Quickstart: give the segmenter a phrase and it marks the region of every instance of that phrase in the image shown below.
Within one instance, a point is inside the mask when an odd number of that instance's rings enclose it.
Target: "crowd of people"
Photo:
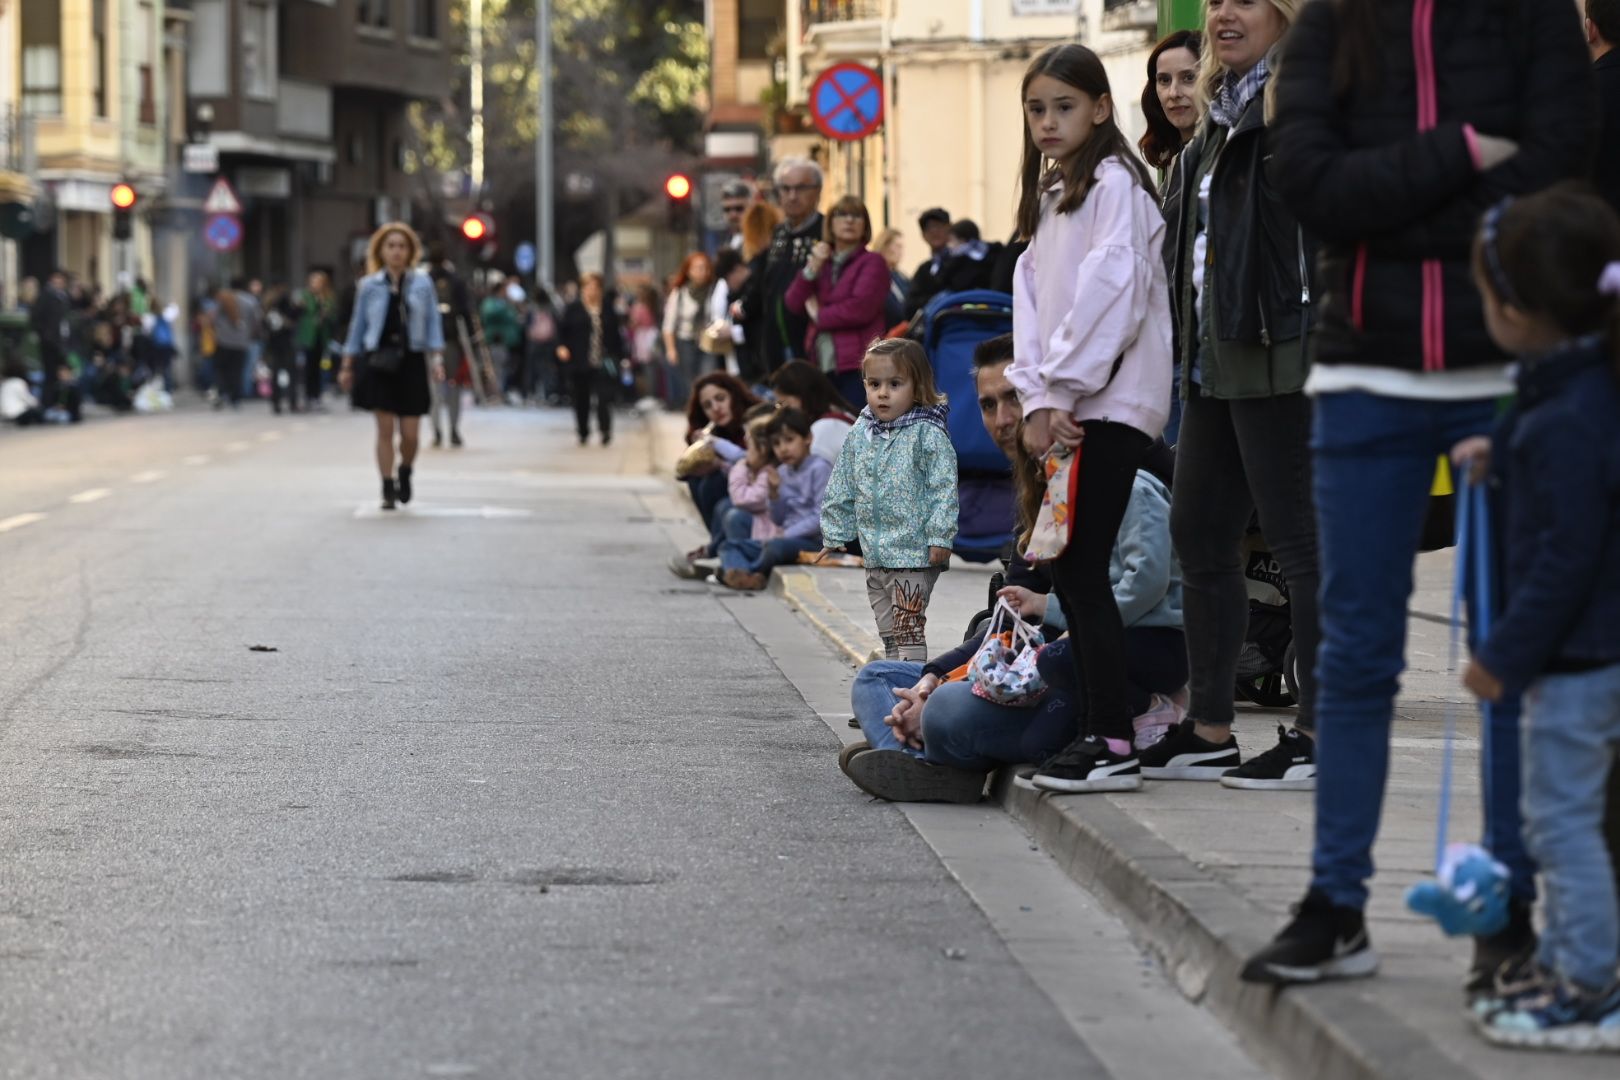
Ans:
[[[734,365],[697,374],[688,399],[689,446],[678,467],[710,532],[709,543],[671,561],[676,574],[756,590],[780,564],[861,558],[884,657],[860,672],[852,701],[863,739],[843,751],[839,766],[862,791],[891,800],[976,801],[992,768],[1015,768],[1019,785],[1061,795],[1142,790],[1145,781],[1214,781],[1233,791],[1315,790],[1312,884],[1287,926],[1246,964],[1243,979],[1271,985],[1373,975],[1379,965],[1364,923],[1417,555],[1444,504],[1432,497],[1437,461],[1450,458],[1459,482],[1487,485],[1495,558],[1472,569],[1493,588],[1469,596],[1473,658],[1464,684],[1483,701],[1484,842],[1505,901],[1478,937],[1466,984],[1479,1032],[1497,1045],[1620,1050],[1620,910],[1615,871],[1620,695],[1620,223],[1620,1],[1587,0],[1585,31],[1565,2],[1438,5],[1418,0],[1208,0],[1204,33],[1176,33],[1152,52],[1143,100],[1149,131],[1134,148],[1123,137],[1103,62],[1083,45],[1055,46],[1034,59],[1020,89],[1026,132],[1016,236],[999,250],[940,211],[922,215],[931,258],[905,280],[894,234],[873,237],[866,207],[847,197],[820,213],[821,173],[808,161],[784,161],[774,175],[779,222],[745,191],[727,192],[741,256],[723,310]],[[963,644],[930,654],[924,634],[929,596],[955,541],[957,466],[928,356],[903,325],[939,291],[1004,285],[1013,296],[1013,334],[980,344],[973,377],[985,426],[1012,463],[1020,523],[996,609]],[[1256,521],[1287,583],[1298,710],[1265,753],[1246,755],[1232,732],[1234,687],[1249,617],[1244,552]],[[672,323],[677,355],[703,304],[682,295]],[[1605,119],[1602,152],[1594,156],[1595,101]]]

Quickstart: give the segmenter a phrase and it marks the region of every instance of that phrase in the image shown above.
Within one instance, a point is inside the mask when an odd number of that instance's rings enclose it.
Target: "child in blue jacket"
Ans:
[[[926,661],[926,609],[939,573],[947,566],[959,519],[956,457],[947,430],[948,405],[936,387],[924,347],[906,338],[875,341],[864,356],[862,368],[867,404],[845,441],[821,508],[822,533],[827,550],[843,550],[858,538],[867,570],[867,591],[888,660]]]
[[[1490,439],[1466,439],[1452,453],[1459,464],[1468,464],[1501,489],[1500,541],[1505,555],[1506,592],[1502,609],[1465,675],[1465,685],[1485,701],[1524,691],[1522,777],[1526,844],[1544,876],[1546,926],[1532,970],[1475,1007],[1484,1038],[1502,1045],[1620,1052],[1620,923],[1614,874],[1602,833],[1606,782],[1620,746],[1620,338],[1620,219],[1597,196],[1557,187],[1488,212],[1474,258],[1489,331],[1498,345],[1520,358],[1517,399]]]
[[[833,466],[825,459],[812,453],[811,418],[798,409],[781,409],[765,426],[764,433],[778,464],[764,466],[768,486],[770,519],[782,530],[778,538],[762,542],[751,539],[727,539],[720,548],[721,582],[735,590],[762,590],[772,567],[795,562],[800,553],[818,551],[822,545],[820,508]]]

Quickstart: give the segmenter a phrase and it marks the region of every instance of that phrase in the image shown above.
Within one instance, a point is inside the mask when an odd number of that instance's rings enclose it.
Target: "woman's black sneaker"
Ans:
[[[411,483],[413,470],[411,466],[401,465],[398,471],[397,489],[398,501],[402,504],[407,504],[412,500],[413,491]]]
[[[1116,754],[1100,736],[1088,735],[1078,739],[1041,766],[1031,780],[1037,789],[1060,793],[1085,793],[1136,790],[1142,787],[1142,773],[1137,756]]]
[[[1361,909],[1334,905],[1325,894],[1312,889],[1296,909],[1295,918],[1272,942],[1249,959],[1241,974],[1243,981],[1277,985],[1371,976],[1378,968],[1377,954],[1372,949]]]
[[[1224,743],[1212,743],[1195,734],[1195,723],[1191,718],[1183,720],[1163,738],[1140,752],[1141,773],[1145,778],[1164,780],[1217,781],[1226,773],[1241,764],[1241,754],[1235,737],[1229,734]]]
[[[1316,785],[1315,743],[1311,736],[1294,728],[1278,725],[1279,742],[1276,746],[1222,775],[1219,780],[1225,787],[1247,790],[1272,790],[1311,791]]]
[[[382,495],[381,510],[395,510],[397,489],[394,479],[389,478],[382,481]]]

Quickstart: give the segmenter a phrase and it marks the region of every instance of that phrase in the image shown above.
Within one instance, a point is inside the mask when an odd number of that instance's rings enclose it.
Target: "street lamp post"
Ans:
[[[538,85],[538,137],[536,141],[536,238],[538,283],[550,291],[555,285],[554,155],[553,129],[552,0],[536,0],[537,81]]]

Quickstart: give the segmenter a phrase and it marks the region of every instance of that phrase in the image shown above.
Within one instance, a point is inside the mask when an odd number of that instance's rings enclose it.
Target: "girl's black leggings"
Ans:
[[[1078,673],[1087,696],[1082,733],[1130,741],[1134,734],[1127,676],[1123,626],[1110,581],[1110,559],[1133,487],[1136,471],[1152,441],[1146,434],[1128,425],[1107,421],[1083,421],[1085,435],[1081,452],[1077,501],[1073,508],[1074,532],[1067,548],[1049,569],[1069,621]]]

